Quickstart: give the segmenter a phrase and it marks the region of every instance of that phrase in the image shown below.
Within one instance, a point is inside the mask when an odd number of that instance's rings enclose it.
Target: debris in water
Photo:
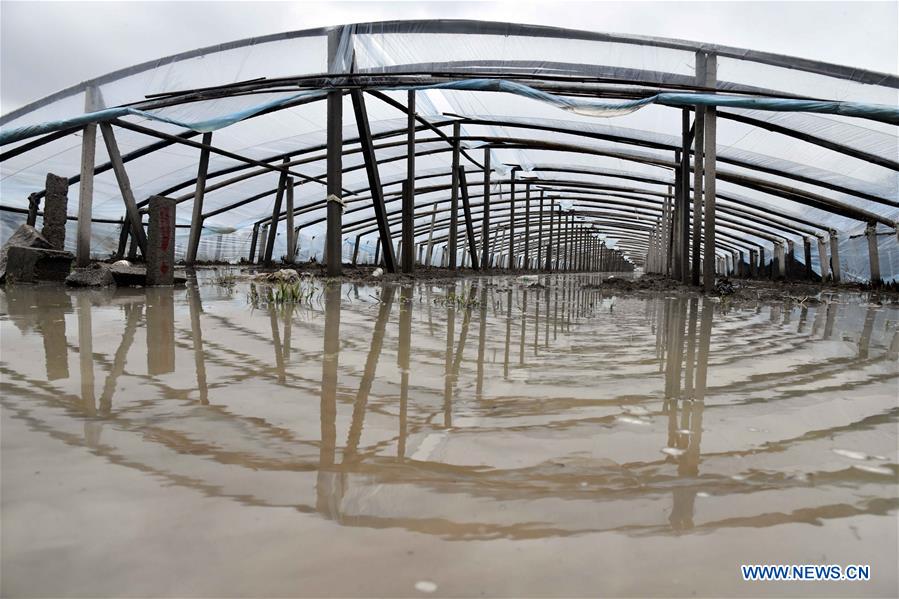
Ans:
[[[866,465],[858,464],[854,464],[852,467],[856,469],[871,473],[885,475],[892,475],[893,471],[891,469],[881,466]]]
[[[623,408],[625,412],[630,413],[628,414],[643,416],[651,414],[647,409],[640,406],[624,406]]]
[[[661,452],[675,457],[679,457],[685,453],[685,450],[683,449],[671,447],[665,447],[661,449]]]
[[[856,451],[841,449],[832,449],[832,452],[843,457],[855,460],[866,460],[869,458],[865,453]]]
[[[648,421],[643,419],[626,416],[620,416],[616,419],[619,421],[627,424],[648,425],[652,424]]]
[[[422,580],[415,583],[415,589],[421,592],[426,593],[432,593],[436,591],[439,585],[431,581]]]
[[[375,278],[381,277],[382,276],[384,272],[382,268],[378,267],[379,268],[374,269],[371,276]]]

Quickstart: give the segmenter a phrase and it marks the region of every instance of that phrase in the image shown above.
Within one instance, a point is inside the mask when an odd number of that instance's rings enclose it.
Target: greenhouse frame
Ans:
[[[364,23],[258,37],[182,53],[117,71],[61,91],[2,116],[2,237],[4,241],[22,221],[34,225],[42,215],[49,172],[68,182],[68,246],[82,267],[92,260],[145,254],[148,199],[161,195],[177,202],[176,256],[190,265],[201,261],[294,262],[313,259],[327,264],[328,275],[341,275],[343,263],[381,263],[388,272],[413,272],[417,264],[478,269],[497,267],[526,270],[628,270],[636,267],[710,289],[719,274],[880,283],[899,279],[899,136],[899,76],[764,52],[686,41],[493,22],[438,20]]]

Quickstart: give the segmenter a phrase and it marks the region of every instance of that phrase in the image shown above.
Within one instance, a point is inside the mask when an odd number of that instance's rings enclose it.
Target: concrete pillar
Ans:
[[[158,196],[154,196],[149,199],[149,227],[147,261],[147,273],[146,282],[148,286],[168,286],[174,284],[174,264],[176,203],[174,199]]]
[[[813,273],[811,262],[811,238],[806,236],[803,240],[804,253],[805,269],[805,277],[808,281],[812,279]]]
[[[829,275],[829,265],[824,236],[817,238],[818,253],[819,255],[819,262],[822,281],[825,281]]]
[[[776,276],[782,278],[786,276],[785,251],[784,244],[780,242],[775,243],[774,252],[776,267]]]
[[[785,269],[784,276],[789,279],[793,279],[793,272],[795,265],[795,253],[794,242],[791,240],[787,240],[787,253],[785,259]]]
[[[97,126],[95,122],[84,126],[82,133],[81,171],[79,185],[79,199],[76,244],[76,264],[80,267],[87,266],[90,262],[92,208]],[[103,103],[98,88],[92,85],[85,89],[85,114],[101,109]]]
[[[51,174],[48,174],[46,178],[43,220],[43,226],[41,233],[50,243],[52,248],[56,250],[64,250],[66,232],[68,179]]]
[[[869,223],[866,229],[866,235],[868,243],[870,272],[870,280],[872,285],[878,285],[881,281],[881,274],[880,270],[878,246],[876,232],[876,223]]]
[[[262,225],[259,247],[258,245],[258,256],[256,256],[256,263],[261,264],[264,260],[264,255],[266,246],[267,248],[267,243],[269,231],[269,224]]]
[[[839,257],[839,243],[838,236],[836,231],[830,231],[830,238],[831,262],[830,266],[833,276],[833,282],[841,282],[841,269]]]

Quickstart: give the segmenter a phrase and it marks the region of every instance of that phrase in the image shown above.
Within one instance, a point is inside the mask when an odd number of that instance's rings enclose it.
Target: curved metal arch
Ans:
[[[61,90],[0,117],[0,125],[4,125],[13,119],[57,100],[82,92],[89,87],[104,84],[165,65],[218,52],[267,43],[304,37],[323,37],[334,31],[352,31],[364,27],[378,34],[394,33],[446,33],[559,38],[564,39],[651,46],[692,52],[701,51],[725,57],[807,72],[867,84],[899,88],[899,77],[887,74],[819,61],[727,46],[656,37],[602,33],[535,25],[528,25],[483,21],[449,20],[412,20],[362,23],[335,27],[317,28],[253,37],[179,53],[124,68]]]
[[[763,179],[758,179],[730,171],[717,169],[717,177],[724,181],[801,203],[797,198],[805,198],[814,202],[812,206],[822,210],[864,222],[877,221],[891,227],[895,225],[887,218],[857,207],[851,206],[830,198]],[[532,143],[534,147],[521,147],[520,149],[559,151],[569,151],[606,156],[672,169],[676,167],[674,162],[658,158],[613,152],[607,152],[601,149],[541,140],[524,140],[520,138],[512,138],[477,136],[461,136],[462,141],[488,142],[488,146],[500,149],[515,149],[520,147],[508,143]],[[893,207],[899,207],[899,202],[841,186],[766,167],[761,167],[738,160],[719,156],[717,160],[744,168],[802,182]],[[671,151],[679,148],[659,143],[613,135],[598,134],[571,129],[497,121],[474,121],[464,118],[462,122],[544,130],[570,135]],[[294,152],[281,154],[260,160],[270,162],[325,149],[320,145]],[[404,128],[380,133],[372,138],[387,139],[405,134],[408,130]],[[252,167],[248,165],[225,169],[208,174],[207,181],[221,175]],[[197,180],[192,178],[161,191],[159,195],[167,195],[180,188],[186,187]],[[375,150],[404,145],[404,140],[375,145]],[[288,166],[324,161],[324,156],[309,160],[288,162]],[[254,176],[262,175],[266,172],[261,170],[247,176],[232,179],[235,183]],[[416,143],[435,143],[441,141],[436,138],[426,138]],[[187,194],[177,199],[183,201],[190,199],[193,194]],[[386,160],[379,160],[378,164],[401,159],[394,157]],[[355,154],[359,149],[349,149],[343,155]],[[344,169],[344,173],[364,167],[357,166]],[[451,123],[438,123],[434,127],[444,126]],[[212,189],[222,188],[217,184],[211,184]],[[355,192],[359,193],[368,189],[363,187]],[[266,195],[260,194],[255,199],[262,199]],[[347,143],[359,142],[357,137]],[[238,202],[232,205],[236,207],[244,204]],[[141,202],[138,206],[143,207],[146,202]],[[553,146],[541,148],[537,145]],[[452,151],[449,146],[445,151]]]
[[[722,223],[731,223],[735,225],[724,224],[725,227],[735,228],[749,232],[751,230],[760,232],[756,236],[776,244],[776,239],[763,228],[746,227],[745,220],[740,222],[726,216],[721,216]],[[563,197],[559,199],[571,199],[590,203],[613,204],[620,203],[625,205],[640,206],[636,204],[616,201],[604,197],[609,195],[644,202],[651,202],[651,200],[614,194],[606,194],[602,198]],[[443,197],[428,203],[417,205],[418,218],[425,218],[432,213],[426,210],[437,205],[445,205],[451,203],[451,198]],[[513,201],[509,198],[496,200],[491,202],[491,210],[500,215],[508,210],[502,206],[508,207]],[[361,220],[344,224],[343,234],[355,232],[357,226],[364,226],[371,222],[375,217],[371,216]],[[391,227],[401,221],[402,208],[387,212],[388,223]],[[323,206],[307,206],[295,211],[295,215],[319,210]],[[472,204],[472,217],[482,215],[483,204]],[[314,219],[296,228],[306,228],[324,221],[323,219]],[[352,208],[346,214],[368,210],[369,205]],[[446,191],[451,186],[438,186],[433,191]],[[257,221],[256,225],[271,221],[271,216]],[[482,198],[482,194],[475,193],[468,196],[473,199]],[[437,212],[442,214],[449,212],[449,207],[445,207]],[[783,234],[776,237],[785,241],[789,238]],[[801,239],[803,235],[799,232],[790,232]],[[761,223],[769,228],[778,229],[778,227]],[[725,213],[735,211],[725,206]],[[468,187],[477,186],[477,182],[471,182]],[[527,199],[516,200],[516,206]],[[537,198],[532,198],[530,202],[534,202]],[[664,197],[668,194],[658,194]],[[285,218],[283,213],[280,218]],[[661,205],[658,212],[661,213]],[[738,214],[738,218],[744,218]],[[392,233],[392,237],[398,236]]]

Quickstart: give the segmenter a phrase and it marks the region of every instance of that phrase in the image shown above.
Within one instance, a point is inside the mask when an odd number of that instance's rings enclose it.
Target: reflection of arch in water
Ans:
[[[321,493],[315,507],[297,503],[292,496],[286,502],[257,495],[263,484],[247,493],[235,488],[226,471],[216,466],[201,478],[179,474],[117,455],[115,449],[98,445],[95,452],[117,462],[127,464],[214,495],[226,496],[257,505],[291,505],[302,511],[317,511],[346,524],[364,526],[400,526],[413,530],[452,536],[536,536],[573,534],[587,530],[625,530],[635,534],[661,532],[655,527],[625,519],[626,525],[610,521],[622,514],[614,507],[616,501],[628,502],[640,498],[660,497],[668,493],[679,494],[684,487],[677,479],[686,475],[696,477],[698,473],[679,471],[677,476],[663,474],[659,469],[663,462],[644,462],[615,467],[599,464],[587,464],[572,469],[565,477],[547,466],[492,472],[477,468],[451,466],[444,464],[401,461],[366,455],[344,452],[343,460],[337,464],[336,421],[331,416],[332,400],[336,402],[339,346],[332,362],[323,366],[323,384],[334,366],[334,393],[323,397],[322,428],[330,442],[318,445],[318,460],[312,452],[287,460],[234,456],[217,448],[194,444],[191,448],[220,467],[253,467],[266,472],[289,471],[314,485],[309,476],[316,470]],[[602,497],[588,492],[589,503],[609,503],[611,519],[603,525],[603,517],[585,518],[581,513],[571,522],[547,523],[539,510],[528,513],[528,505],[516,522],[506,524],[457,522],[422,510],[415,515],[390,516],[387,507],[372,501],[367,491],[381,485],[399,492],[416,491],[409,496],[424,499],[423,509],[430,501],[438,512],[449,507],[436,500],[449,497],[454,505],[470,505],[466,510],[484,506],[479,502],[488,501],[555,499],[574,505],[586,495],[579,483],[587,481],[590,490],[603,489]],[[702,488],[714,494],[749,493],[764,489],[803,485],[798,481],[782,481],[775,477],[761,478],[748,487],[721,476],[701,476]],[[373,378],[382,339],[391,310],[393,293],[382,295],[370,351],[373,360],[371,368],[366,367],[366,375]],[[120,420],[114,424],[143,435],[142,441],[178,450],[179,444],[188,443],[171,432],[152,430]],[[335,338],[339,339],[340,295],[337,291],[327,295],[325,319],[325,339],[331,349]],[[855,506],[824,506],[820,515],[872,512],[892,509],[890,503],[871,501]],[[364,400],[356,403],[347,445],[348,450],[362,428],[367,404],[367,391]],[[465,344],[463,336],[447,355],[453,378],[458,376]],[[808,509],[791,517],[789,513],[770,518],[773,522],[801,521],[809,515]],[[35,386],[46,391],[42,398],[38,392],[32,397],[46,404],[52,397],[53,387],[45,383]],[[851,471],[831,478],[833,485],[855,480]],[[35,382],[20,380],[14,384],[16,395]],[[246,430],[257,430],[267,424],[247,420]],[[408,433],[405,414],[399,428],[403,437]],[[365,514],[365,509],[385,509],[384,514]],[[682,324],[686,321],[673,310],[668,314]],[[223,411],[220,416],[228,421],[240,419]],[[752,519],[732,519],[735,525],[745,525]],[[707,331],[711,332],[711,311],[703,311],[703,318],[709,314]],[[293,438],[289,443],[294,450],[303,441]],[[404,315],[400,310],[400,324],[406,317],[411,321],[411,309]],[[80,397],[72,404],[84,414]],[[702,355],[704,344],[701,337],[696,350]],[[679,337],[675,334],[668,338],[675,343]],[[400,297],[411,295],[403,288]],[[80,443],[78,439],[68,438],[67,442]],[[687,520],[678,516],[677,521],[686,524]],[[698,380],[695,384],[697,396],[700,388]],[[406,330],[411,338],[411,322]],[[135,312],[126,313],[130,321]],[[695,370],[698,379],[700,369],[698,364]],[[500,522],[499,514],[490,515]],[[661,329],[670,330],[666,322]],[[480,312],[486,315],[486,304]],[[209,484],[218,479],[222,484]]]

